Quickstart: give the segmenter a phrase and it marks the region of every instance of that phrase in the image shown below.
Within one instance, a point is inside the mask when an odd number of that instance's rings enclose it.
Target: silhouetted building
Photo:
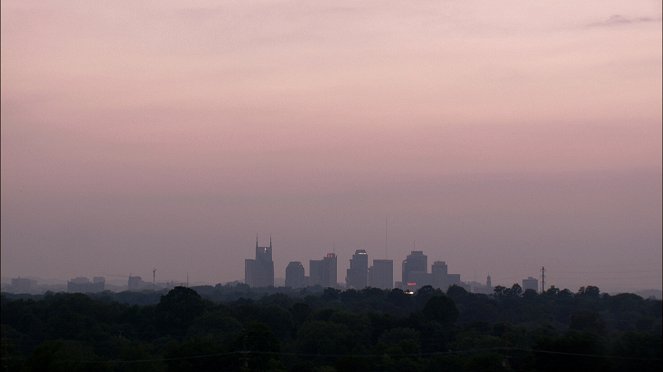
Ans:
[[[149,283],[142,280],[142,277],[138,276],[129,276],[128,281],[128,290],[131,291],[139,291],[154,287],[153,286],[152,283]]]
[[[494,288],[492,287],[492,283],[490,275],[488,275],[485,283],[480,283],[475,281],[471,281],[467,283],[466,284],[470,286],[470,292],[474,293],[487,294],[493,294],[494,292]]]
[[[538,293],[538,281],[537,279],[532,277],[528,277],[527,279],[523,279],[522,282],[522,288],[523,292],[529,289],[533,290]]]
[[[385,289],[393,289],[393,260],[379,259],[374,259],[373,264],[369,269],[368,274],[368,282],[370,287]]]
[[[333,253],[329,253],[321,260],[310,260],[309,281],[309,285],[313,286],[318,285],[324,287],[337,287],[337,256]]]
[[[105,287],[105,279],[102,277],[94,277],[92,282],[86,277],[78,277],[68,281],[67,286],[67,291],[70,292],[91,293],[98,292],[102,292]]]
[[[256,246],[255,259],[245,259],[245,283],[252,287],[267,287],[274,286],[274,264],[272,258],[272,241],[270,236],[270,243],[268,247],[259,247],[258,240],[256,237]]]
[[[448,286],[456,285],[459,286],[463,287],[467,289],[468,287],[464,285],[461,281],[461,275],[459,274],[448,274],[447,277],[448,282]]]
[[[19,278],[11,278],[11,285],[8,291],[15,293],[31,293],[35,289],[36,281],[31,279],[17,277]]]
[[[286,287],[297,288],[302,288],[306,286],[305,270],[301,262],[297,261],[293,261],[288,264],[286,268],[285,285]]]
[[[445,261],[435,261],[431,267],[432,285],[433,287],[443,289],[441,290],[446,291],[449,286],[448,271],[448,267]]]
[[[489,274],[486,279],[485,283],[481,283],[472,281],[468,283],[466,283],[470,285],[470,292],[475,293],[488,294],[492,294],[494,293],[494,289],[492,286],[492,282],[491,277]]]
[[[413,251],[406,258],[402,263],[402,280],[403,286],[410,286],[410,282],[411,283],[416,286],[417,285],[414,280],[412,280],[411,276],[413,272],[427,273],[427,256],[423,254],[423,251]],[[417,274],[417,278],[421,276],[420,274]]]
[[[322,285],[323,260],[309,260],[309,285],[311,286]]]
[[[411,271],[408,275],[408,281],[405,288],[415,290],[427,285],[433,285],[432,280],[432,275],[424,271]]]
[[[367,287],[368,283],[368,256],[366,250],[356,250],[355,253],[350,260],[350,267],[347,271],[346,278],[346,284],[348,288],[361,289]]]

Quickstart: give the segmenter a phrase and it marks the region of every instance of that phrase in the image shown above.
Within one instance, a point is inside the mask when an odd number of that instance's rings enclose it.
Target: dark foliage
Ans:
[[[241,285],[190,288],[178,287],[168,292],[106,293],[92,296],[62,293],[31,297],[3,294],[1,298],[2,367],[4,371],[168,371],[270,370],[315,371],[330,370],[425,371],[622,371],[626,370],[657,371],[661,369],[661,301],[642,298],[632,294],[606,295],[593,286],[582,287],[577,293],[553,288],[541,294],[518,287],[496,287],[494,295],[472,294],[459,287],[451,287],[446,293],[426,286],[413,295],[397,289],[386,291],[373,288],[343,291],[318,288],[302,290],[277,289],[255,290]]]

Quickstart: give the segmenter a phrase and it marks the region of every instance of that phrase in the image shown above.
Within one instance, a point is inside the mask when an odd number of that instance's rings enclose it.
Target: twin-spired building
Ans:
[[[256,236],[255,259],[245,259],[245,283],[252,287],[265,287],[274,286],[274,264],[272,258],[272,240],[270,235],[269,247],[260,247]]]

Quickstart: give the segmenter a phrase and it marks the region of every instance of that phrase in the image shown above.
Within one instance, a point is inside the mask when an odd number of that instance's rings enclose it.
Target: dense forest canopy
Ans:
[[[253,289],[240,285],[193,288],[177,287],[167,292],[142,292],[104,293],[95,295],[51,293],[41,296],[1,295],[2,367],[3,371],[157,371],[282,370],[305,371],[362,370],[391,371],[527,371],[622,370],[657,371],[663,366],[661,351],[661,301],[630,294],[607,295],[590,285],[575,292],[553,288],[541,294],[521,290],[520,286],[496,287],[494,295],[473,294],[454,286],[446,292],[427,286],[410,295],[400,290],[365,289],[340,291],[332,288],[299,290]]]

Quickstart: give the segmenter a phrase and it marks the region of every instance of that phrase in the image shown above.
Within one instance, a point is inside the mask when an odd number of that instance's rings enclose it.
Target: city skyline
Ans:
[[[661,290],[660,286],[641,287],[601,286],[601,281],[586,279],[582,277],[591,278],[596,271],[576,272],[571,272],[563,268],[557,273],[548,266],[546,277],[547,287],[553,286],[573,290],[588,285],[595,285],[607,291],[615,293],[630,290],[634,291],[654,289]],[[255,249],[256,257],[264,251],[269,254],[272,264],[274,286],[278,287],[284,285],[286,270],[289,263],[298,262],[321,261],[332,254],[337,263],[344,258],[336,254],[336,244],[332,243],[332,252],[328,252],[306,260],[300,257],[291,262],[279,256],[277,248],[277,255],[272,257],[272,234],[268,234],[268,246],[260,246],[260,234],[255,234]],[[533,277],[540,281],[540,271],[542,264],[531,269],[527,268],[509,274],[495,271],[480,272],[471,269],[472,274],[460,273],[464,283],[477,282],[485,282],[486,275],[493,278],[495,285],[510,286],[515,283],[521,285],[522,280]],[[346,261],[350,260],[361,250],[369,256],[368,269],[372,267],[374,260],[379,261],[383,260],[392,261],[393,288],[397,288],[396,283],[403,280],[401,265],[412,254],[422,253],[426,256],[426,248],[421,248],[421,241],[418,248],[414,239],[406,253],[399,259],[388,254],[388,242],[382,242],[386,245],[374,256],[365,249],[355,249],[353,254],[349,254]],[[113,274],[88,271],[75,274],[69,277],[45,278],[30,273],[18,275],[11,277],[3,274],[2,279],[6,285],[10,279],[19,278],[34,278],[45,279],[49,282],[66,282],[87,275],[91,277],[111,277],[110,282],[116,284],[124,282],[128,278],[148,277],[147,273],[152,271],[145,270],[132,272],[128,274]],[[196,278],[197,285],[210,285],[236,282],[247,283],[246,263],[240,277],[222,280]],[[350,264],[336,266],[337,284],[345,289],[347,274]],[[185,277],[178,277],[166,273],[166,277],[159,279],[159,283],[179,283],[183,285],[187,282],[190,271],[184,271]],[[426,258],[421,266],[426,268],[425,272],[431,275],[434,265],[440,262],[444,265],[443,257],[434,256],[429,262]],[[310,274],[310,266],[306,265],[304,270],[307,280]],[[152,287],[152,281],[144,282],[145,286]],[[622,274],[630,271],[619,270],[615,272]],[[350,252],[351,248],[339,250]],[[255,261],[255,259],[246,259],[243,261]],[[568,274],[575,274],[570,279]],[[603,270],[601,273],[610,273]]]
[[[261,246],[271,232],[275,241],[274,268],[278,278],[290,261],[300,261],[305,268],[331,251],[337,255],[337,279],[344,280],[348,261],[355,251],[362,248],[373,258],[394,260],[393,280],[402,278],[401,260],[412,250],[423,250],[431,263],[442,259],[466,279],[482,282],[489,273],[494,283],[518,283],[545,266],[552,283],[572,290],[590,284],[612,292],[662,287],[663,278],[662,245],[662,18],[663,4],[655,0],[591,0],[580,2],[505,0],[411,2],[299,1],[214,2],[210,1],[111,2],[8,0],[0,2],[1,51],[0,109],[1,193],[0,269],[4,278],[23,276],[54,278],[141,276],[149,281],[156,266],[160,277],[178,281],[225,282],[244,279],[245,259],[254,257],[255,231],[261,232]]]

